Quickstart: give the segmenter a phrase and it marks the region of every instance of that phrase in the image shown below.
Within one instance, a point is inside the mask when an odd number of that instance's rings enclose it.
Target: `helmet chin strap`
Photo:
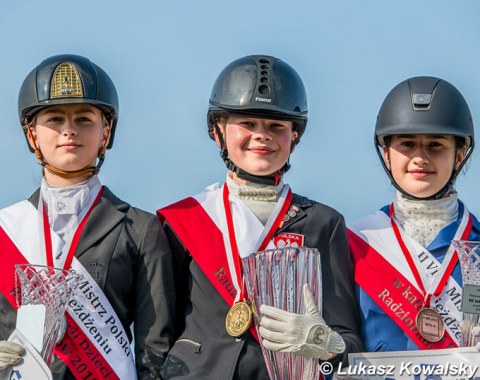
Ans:
[[[220,154],[228,170],[232,171],[236,174],[238,178],[254,183],[265,185],[277,186],[283,178],[283,174],[288,171],[290,167],[289,159],[281,169],[274,173],[270,175],[262,176],[252,174],[240,168],[232,162],[228,155],[228,151],[225,145],[225,142],[223,136],[216,122],[214,127],[217,133],[218,138],[220,143]]]
[[[283,174],[290,168],[290,164],[288,162],[279,170],[275,173],[271,175],[263,176],[254,175],[240,168],[233,163],[228,157],[228,152],[225,158],[223,152],[220,152],[221,155],[228,169],[235,173],[237,177],[246,181],[259,184],[277,186],[283,178]]]
[[[65,171],[61,169],[55,167],[46,162],[40,150],[37,146],[34,138],[29,127],[27,125],[27,133],[31,138],[33,146],[34,152],[40,165],[45,168],[62,178],[67,179],[82,177],[88,175],[89,177],[98,174],[103,163],[105,158],[106,150],[106,146],[108,142],[108,137],[106,140],[107,143],[103,144],[99,151],[97,157],[99,162],[95,165],[89,165],[81,169],[72,171]]]
[[[454,180],[454,176],[455,170],[447,183],[441,190],[434,194],[430,196],[426,197],[417,197],[410,194],[406,192],[394,181],[392,176],[390,176],[392,183],[396,189],[400,191],[404,197],[410,200],[419,201],[437,200],[442,198],[450,194],[453,189]]]

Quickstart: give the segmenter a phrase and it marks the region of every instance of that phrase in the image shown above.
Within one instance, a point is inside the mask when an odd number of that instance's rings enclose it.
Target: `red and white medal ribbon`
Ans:
[[[63,261],[62,269],[69,270],[71,266],[74,255],[79,243],[81,234],[86,223],[91,213],[103,194],[103,187],[101,187],[90,208],[84,211],[84,215],[80,215],[81,220],[77,228],[69,236],[63,249],[67,251],[67,254]],[[45,250],[46,264],[52,267],[56,266],[55,263],[55,259],[52,242],[51,230],[48,218],[48,207],[42,198],[40,193],[38,206],[39,220],[39,231],[43,231],[43,237],[40,233],[40,237],[43,241],[43,245]]]
[[[288,185],[284,185],[278,201],[274,209],[262,231],[256,243],[252,252],[239,252],[234,225],[234,218],[229,198],[229,190],[226,182],[223,187],[223,207],[225,211],[225,222],[226,230],[222,228],[223,236],[229,269],[233,284],[236,290],[236,294],[234,304],[245,297],[245,292],[241,264],[241,256],[255,252],[265,250],[279,226],[284,214],[286,213],[293,197],[292,191]]]
[[[392,202],[389,211],[392,227],[399,245],[407,261],[409,267],[415,279],[420,290],[424,297],[424,306],[429,307],[432,296],[439,296],[442,292],[452,273],[458,260],[458,256],[452,244],[450,244],[442,264],[432,282],[430,282],[425,272],[417,269],[422,266],[417,257],[411,254],[411,250],[407,246],[397,223],[394,213],[394,207]],[[464,240],[468,238],[472,228],[472,218],[468,210],[465,205],[461,221],[455,234],[453,240]]]
[[[55,352],[70,369],[76,378],[85,378],[132,379],[136,378],[135,364],[128,337],[117,315],[100,287],[78,260],[73,255],[70,261],[72,270],[84,276],[85,280],[81,282],[73,294],[68,306],[66,313],[68,324],[63,340],[56,346]],[[38,263],[40,259],[47,260],[47,256],[38,254],[44,233],[43,224],[41,229],[37,230],[39,214],[43,220],[44,215],[42,206],[38,211],[29,201],[24,201],[0,212],[0,238],[1,246],[5,249],[0,249],[0,256],[7,267],[0,283],[0,293],[6,295],[13,308],[17,307],[12,291],[14,284],[14,266],[18,263]],[[69,251],[74,252],[77,243],[71,244]],[[53,256],[49,255],[48,261],[53,260]],[[85,223],[88,218],[85,213]]]

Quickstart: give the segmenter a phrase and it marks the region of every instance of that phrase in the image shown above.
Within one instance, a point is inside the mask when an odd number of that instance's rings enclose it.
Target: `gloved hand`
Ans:
[[[22,359],[22,355],[24,354],[25,350],[22,346],[16,343],[5,341],[0,341],[0,380],[7,380],[10,376],[11,368],[16,365],[20,363]]]
[[[262,338],[264,347],[270,350],[284,352],[290,352],[304,357],[309,359],[314,358],[318,358],[322,360],[328,360],[338,353],[342,353],[345,349],[345,344],[342,337],[336,332],[327,326],[323,318],[319,313],[314,297],[307,284],[304,284],[303,289],[304,299],[307,312],[303,315],[291,313],[277,308],[266,305],[261,305],[260,310],[262,315],[259,331]]]
[[[472,334],[476,339],[480,339],[480,326],[477,326],[472,329]],[[475,348],[480,352],[480,341],[476,344]]]

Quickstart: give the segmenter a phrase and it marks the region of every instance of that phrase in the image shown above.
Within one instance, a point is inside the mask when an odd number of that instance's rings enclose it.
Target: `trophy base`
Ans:
[[[49,368],[38,352],[19,330],[15,329],[8,339],[8,341],[20,344],[25,348],[25,353],[22,364],[12,368],[12,374],[7,378],[16,379],[25,379],[48,380],[52,380],[52,374]]]

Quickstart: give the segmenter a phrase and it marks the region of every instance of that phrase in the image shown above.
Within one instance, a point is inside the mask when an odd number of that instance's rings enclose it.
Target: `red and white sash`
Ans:
[[[208,187],[201,193],[156,211],[162,219],[167,221],[210,281],[230,307],[242,297],[243,275],[238,263],[239,259],[261,250],[275,248],[272,238],[291,202],[292,193],[288,185],[285,185],[273,212],[265,226],[258,219],[250,209],[238,197],[228,195],[228,187],[215,184]],[[229,203],[231,214],[231,220],[225,208],[225,200]],[[258,340],[255,330],[252,325],[249,329]]]
[[[66,364],[77,379],[136,379],[136,373],[133,355],[128,338],[118,317],[104,294],[96,282],[74,256],[71,263],[71,268],[85,277],[74,293],[66,311],[67,327],[64,337],[55,349],[55,354]],[[42,246],[44,241],[43,231],[39,231],[38,216],[39,212],[29,201],[23,201],[0,211],[0,262],[2,262],[2,275],[0,281],[0,291],[16,310],[17,306],[15,298],[15,264],[29,263],[47,265],[47,259]],[[58,239],[54,231],[50,230],[53,253],[57,245]]]
[[[403,242],[409,251],[420,276],[416,278],[406,259],[392,226],[392,219],[383,212],[379,211],[365,218],[349,227],[349,242],[355,266],[355,281],[397,324],[417,345],[420,349],[445,348],[458,347],[460,340],[460,332],[459,323],[462,319],[461,304],[461,287],[451,275],[443,288],[440,283],[443,273],[447,271],[448,264],[454,264],[456,254],[451,244],[442,265],[429,251],[398,228]],[[431,306],[437,310],[444,320],[446,332],[443,338],[439,342],[433,343],[426,340],[419,333],[415,325],[415,320],[418,312],[422,307],[428,294],[431,294]],[[453,239],[466,239],[471,231],[472,219],[465,206],[460,224]]]

